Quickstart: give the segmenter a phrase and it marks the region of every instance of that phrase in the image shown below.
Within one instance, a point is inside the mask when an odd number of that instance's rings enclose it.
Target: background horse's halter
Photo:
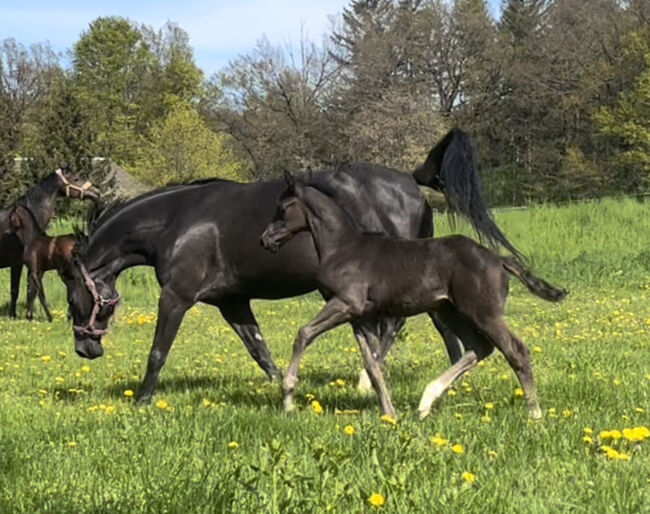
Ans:
[[[107,299],[101,296],[97,290],[95,283],[89,274],[84,264],[80,262],[80,269],[86,286],[93,298],[94,303],[89,322],[84,326],[73,325],[73,329],[75,336],[83,336],[100,337],[107,333],[109,329],[97,329],[94,325],[98,314],[102,307],[107,306],[114,306],[119,303],[120,299],[119,292],[115,298]]]
[[[66,197],[70,197],[70,190],[75,190],[79,192],[82,200],[84,197],[84,195],[89,188],[92,187],[92,183],[90,181],[86,181],[82,186],[78,186],[69,182],[69,181],[65,176],[60,168],[55,171],[55,172],[61,179],[66,187]]]

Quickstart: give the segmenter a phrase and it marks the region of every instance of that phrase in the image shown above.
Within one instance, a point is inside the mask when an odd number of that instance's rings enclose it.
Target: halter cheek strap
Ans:
[[[92,185],[91,181],[86,181],[82,186],[78,186],[69,182],[67,178],[64,175],[61,169],[57,169],[55,172],[61,179],[66,187],[66,197],[70,197],[70,191],[75,190],[79,192],[82,200],[86,192]]]
[[[119,293],[115,298],[107,299],[102,297],[97,290],[96,285],[90,276],[84,264],[80,263],[81,272],[86,286],[93,298],[94,304],[88,324],[85,326],[72,325],[75,335],[80,336],[100,337],[108,333],[108,329],[99,329],[94,326],[97,316],[102,307],[107,306],[114,306],[118,304],[120,300]]]

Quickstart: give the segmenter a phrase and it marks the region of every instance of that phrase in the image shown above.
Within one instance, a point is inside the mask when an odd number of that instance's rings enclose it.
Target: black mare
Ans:
[[[26,207],[34,214],[34,218],[41,232],[45,230],[54,214],[55,204],[57,197],[67,197],[71,199],[82,199],[89,198],[95,200],[99,199],[99,190],[89,182],[67,169],[58,169],[47,176],[40,182],[32,187],[22,196],[15,201],[13,205],[22,205]],[[23,264],[24,247],[21,241],[11,230],[9,217],[13,207],[0,211],[0,268],[11,267],[11,292],[10,315],[16,318],[16,309]]]
[[[261,247],[258,239],[275,210],[277,201],[285,186],[282,180],[243,184],[219,180],[210,180],[187,185],[169,186],[138,197],[101,216],[91,227],[87,242],[77,244],[78,257],[70,265],[62,264],[74,326],[75,350],[81,357],[93,359],[103,354],[101,341],[118,298],[115,283],[119,273],[130,267],[140,265],[153,266],[161,288],[156,329],[144,380],[138,395],[140,404],[150,401],[160,372],[184,315],[191,306],[199,301],[216,306],[244,343],[250,354],[271,379],[280,377],[250,307],[250,299],[257,298],[275,299],[291,297],[317,289],[318,256],[310,235],[302,234],[295,237],[276,254],[270,254]],[[377,166],[364,165],[314,175],[309,182],[333,198],[360,229],[405,238],[428,237],[433,233],[432,214],[417,185],[423,181],[442,190],[456,209],[471,219],[477,229],[490,240],[515,251],[487,213],[478,192],[475,163],[468,135],[454,128],[433,148],[424,164],[412,175]],[[403,320],[385,319],[380,323],[375,320],[353,325],[355,334],[371,341],[380,362]],[[441,315],[435,319],[453,361],[461,356],[459,341],[447,328]]]
[[[347,322],[362,323],[365,319],[389,316],[405,317],[427,312],[433,319],[436,312],[446,312],[455,333],[460,337],[467,352],[443,374],[426,388],[419,407],[421,417],[428,415],[432,404],[452,383],[498,347],[519,379],[528,402],[531,418],[541,418],[541,410],[537,401],[528,351],[524,343],[510,331],[503,318],[508,286],[508,273],[517,276],[535,295],[550,301],[559,301],[565,297],[566,291],[558,289],[532,274],[516,259],[501,257],[463,235],[432,239],[408,240],[382,235],[361,233],[341,208],[328,196],[314,187],[296,182],[287,174],[287,189],[281,196],[274,217],[260,239],[266,248],[273,251],[290,242],[294,236],[306,232],[312,235],[318,258],[317,280],[320,287],[330,292],[330,298],[314,319],[300,329],[294,343],[292,360],[284,380],[284,409],[289,412],[295,408],[294,395],[302,353],[321,334]],[[381,368],[364,338],[357,337],[365,367],[378,394],[384,413],[391,415],[395,413]]]

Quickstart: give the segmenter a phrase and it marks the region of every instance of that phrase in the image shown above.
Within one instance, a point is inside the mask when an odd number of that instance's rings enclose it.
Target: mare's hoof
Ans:
[[[365,369],[360,372],[359,376],[359,380],[357,386],[357,391],[362,394],[366,395],[370,395],[373,391],[373,387],[368,374]]]
[[[529,419],[533,421],[540,421],[542,418],[542,413],[541,408],[538,406],[529,411]]]
[[[151,404],[151,396],[142,396],[137,398],[136,403],[137,406],[147,406]]]
[[[275,371],[267,375],[270,382],[273,383],[281,383],[283,379],[282,373],[280,371],[276,370]]]

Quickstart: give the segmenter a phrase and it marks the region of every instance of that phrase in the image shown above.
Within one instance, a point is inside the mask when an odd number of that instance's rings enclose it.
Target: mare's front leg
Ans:
[[[382,369],[382,363],[377,359],[376,350],[370,346],[366,337],[367,330],[365,330],[363,325],[359,325],[355,323],[353,325],[355,333],[360,349],[364,364],[364,368],[371,383],[378,395],[384,413],[394,417],[395,413]]]
[[[20,264],[11,265],[11,290],[10,313],[10,317],[17,318],[17,304],[21,277],[23,264],[21,262]]]
[[[285,412],[292,412],[295,408],[294,397],[295,388],[298,382],[298,372],[302,355],[305,350],[313,341],[317,336],[350,320],[353,318],[352,310],[348,304],[339,298],[335,297],[330,299],[314,319],[299,329],[298,334],[294,342],[292,359],[286,375],[283,382],[284,394],[284,408]]]
[[[166,286],[162,289],[159,301],[158,316],[153,344],[149,355],[145,377],[138,393],[137,404],[142,405],[149,404],[158,380],[159,373],[165,362],[172,344],[185,314],[192,304],[178,295],[172,287]]]
[[[28,319],[33,319],[34,290],[38,293],[39,300],[44,310],[49,322],[53,320],[45,295],[42,280],[43,273],[37,273],[31,272],[28,285]],[[31,299],[30,296],[30,289],[32,289],[31,294]]]
[[[375,358],[383,370],[384,368],[385,360],[390,349],[394,343],[397,335],[405,323],[405,318],[381,318],[373,322],[368,322],[363,324],[362,329],[366,339]],[[369,393],[372,389],[373,385],[365,368],[360,372],[357,390],[363,393]],[[355,330],[355,336],[357,331]]]
[[[231,326],[240,337],[249,353],[267,375],[271,381],[280,380],[283,376],[274,363],[267,345],[262,335],[257,322],[251,310],[249,300],[245,299],[239,300],[231,300],[217,304],[224,318]]]

